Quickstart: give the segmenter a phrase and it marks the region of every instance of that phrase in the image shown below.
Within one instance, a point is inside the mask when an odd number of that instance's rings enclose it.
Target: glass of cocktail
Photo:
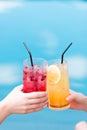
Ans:
[[[70,104],[66,101],[67,95],[68,97],[70,93],[69,90],[69,80],[68,71],[67,62],[64,61],[62,65],[61,62],[61,61],[57,59],[56,60],[52,60],[48,61],[49,66],[47,72],[47,88],[49,103],[49,108],[56,110],[60,110],[65,109],[70,107]]]
[[[30,92],[41,91],[45,91],[46,89],[46,79],[47,65],[47,61],[45,59],[41,58],[33,58],[33,66],[31,66],[31,63],[29,59],[24,60],[24,64],[23,75],[23,92],[27,93]]]
[[[67,63],[64,59],[64,55],[70,47],[72,44],[71,42],[66,49],[64,51],[61,56],[61,59],[60,60],[56,59],[57,60],[51,60],[48,62],[49,66],[47,70],[47,88],[49,103],[49,108],[56,110],[60,110],[65,109],[70,107],[70,105],[66,100],[66,99],[69,95],[70,94],[69,87],[69,80],[68,71],[68,67]]]

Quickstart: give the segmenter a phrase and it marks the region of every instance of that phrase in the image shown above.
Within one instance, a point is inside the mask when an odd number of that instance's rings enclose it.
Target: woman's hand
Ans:
[[[39,92],[23,93],[22,90],[23,86],[21,85],[17,87],[12,90],[7,97],[0,102],[0,120],[4,120],[8,115],[13,114],[24,114],[38,111],[42,110],[44,107],[45,106],[47,105],[48,100],[47,93],[45,92]]]
[[[77,92],[70,90],[70,94],[67,98],[66,100],[70,103],[70,107],[71,109],[82,110],[87,111],[87,97],[81,93],[77,93]]]

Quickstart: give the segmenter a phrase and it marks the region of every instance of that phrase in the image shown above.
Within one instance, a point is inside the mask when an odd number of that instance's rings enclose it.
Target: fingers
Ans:
[[[32,92],[30,93],[25,93],[25,95],[26,95],[28,99],[33,99],[40,98],[47,97],[47,92]]]
[[[23,110],[20,111],[21,114],[25,114],[33,112],[39,111],[45,108],[43,107],[46,107],[46,102],[38,104],[34,104],[30,105],[29,104],[25,106],[24,105],[21,109]],[[18,113],[19,113],[19,112],[18,112]]]
[[[65,99],[69,102],[71,102],[75,100],[75,101],[80,102],[81,102],[82,98],[84,98],[84,95],[82,93],[76,92],[75,92],[71,90],[70,95]]]
[[[39,111],[43,109],[43,107],[39,107],[39,108],[32,109],[30,112],[30,109],[28,113],[31,112],[35,112]]]
[[[26,109],[27,113],[29,112],[33,112],[38,111],[42,109],[46,106],[47,106],[48,101],[47,92],[33,92],[29,93],[25,93],[26,99],[26,105],[27,111]]]
[[[87,130],[87,123],[85,121],[81,121],[83,122],[79,122],[77,125],[76,123],[75,130]]]
[[[31,104],[29,105],[34,104],[38,104],[46,102],[47,104],[48,100],[47,96],[44,97],[38,98],[37,99],[33,99],[27,100],[27,104]]]
[[[40,110],[47,106],[48,100],[48,99],[45,95],[45,97],[38,98],[34,99],[35,98],[31,99],[27,99],[26,102],[25,110],[26,109],[25,111],[26,113],[31,112],[39,111]]]
[[[30,109],[34,109],[35,108],[47,106],[48,100],[47,96],[43,97],[34,99],[27,99],[26,104],[28,108],[28,105]]]
[[[65,99],[69,102],[71,102],[75,97],[75,92],[72,90],[70,90],[70,95]]]
[[[70,95],[65,99],[69,102],[70,102],[74,100],[78,99],[78,98],[81,94],[76,92],[72,90],[70,90]]]
[[[27,107],[27,109],[29,105],[29,109],[33,109],[41,107],[44,108],[46,106],[47,102],[48,101],[40,103],[34,104],[30,104],[32,105],[28,104]]]
[[[43,109],[43,107],[40,107],[31,109],[30,108],[23,111],[22,114],[26,114],[34,112],[37,112]]]

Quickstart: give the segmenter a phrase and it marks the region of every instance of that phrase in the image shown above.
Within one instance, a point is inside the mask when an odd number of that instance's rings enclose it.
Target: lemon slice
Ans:
[[[59,66],[54,65],[50,65],[47,70],[47,81],[50,83],[58,83],[61,77],[61,73],[59,68],[57,67]]]

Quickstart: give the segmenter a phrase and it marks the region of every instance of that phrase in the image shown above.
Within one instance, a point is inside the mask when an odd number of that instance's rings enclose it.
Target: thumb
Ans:
[[[65,99],[69,102],[70,102],[74,100],[75,99],[75,95],[70,95]]]
[[[73,101],[76,97],[77,93],[75,91],[71,90],[70,91],[70,95],[65,99],[69,102]]]
[[[23,84],[20,85],[16,87],[15,86],[15,90],[22,90],[23,88]]]

